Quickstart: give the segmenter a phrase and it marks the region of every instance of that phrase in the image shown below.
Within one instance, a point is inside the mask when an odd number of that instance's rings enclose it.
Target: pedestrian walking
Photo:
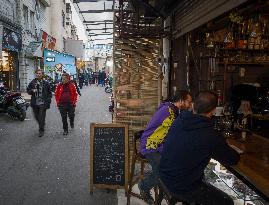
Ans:
[[[42,137],[44,134],[45,122],[46,114],[46,110],[50,108],[52,94],[49,82],[43,79],[44,73],[43,75],[43,70],[39,69],[37,69],[35,73],[36,73],[36,78],[32,80],[29,84],[27,88],[27,93],[32,96],[31,97],[31,103],[30,103],[33,110],[34,116],[39,126],[39,137]]]
[[[61,114],[63,126],[63,131],[64,129],[63,135],[67,135],[68,133],[68,127],[67,116],[69,117],[71,130],[72,129],[74,128],[75,109],[77,100],[77,93],[76,88],[74,84],[70,82],[70,77],[67,73],[63,73],[62,76],[62,83],[58,84],[58,85],[55,92],[55,97],[57,105]]]
[[[98,75],[99,76],[98,81],[98,86],[101,85],[103,84],[101,84],[103,75],[102,74],[101,70],[99,70]]]
[[[95,83],[98,87],[99,81],[99,72],[94,72]]]
[[[113,74],[111,72],[109,75],[109,82],[111,89],[113,85]]]
[[[80,72],[78,75],[79,83],[79,88],[82,89],[84,82],[84,74]]]
[[[81,93],[79,87],[78,87],[76,79],[72,76],[70,78],[70,82],[74,84],[76,88],[76,90],[79,96],[81,96]]]
[[[102,75],[101,82],[101,86],[104,87],[105,85],[106,74],[104,70],[103,70],[101,74]]]

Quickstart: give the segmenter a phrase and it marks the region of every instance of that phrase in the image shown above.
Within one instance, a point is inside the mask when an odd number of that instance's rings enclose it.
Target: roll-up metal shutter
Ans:
[[[188,0],[184,0],[178,5],[177,9],[175,12],[175,22],[176,38],[177,38],[194,29],[202,25],[224,13],[232,9],[237,7],[243,3],[247,2],[247,0],[191,0],[193,1]]]

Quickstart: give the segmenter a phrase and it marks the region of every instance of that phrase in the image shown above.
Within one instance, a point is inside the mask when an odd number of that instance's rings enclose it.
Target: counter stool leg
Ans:
[[[144,175],[144,170],[145,164],[143,160],[141,162],[141,169],[140,176],[143,177]]]
[[[132,157],[131,170],[129,179],[129,183],[127,197],[127,205],[131,204],[130,203],[131,191],[132,191],[133,183],[133,179],[135,168],[136,156],[134,156]]]
[[[177,200],[173,198],[169,201],[169,205],[175,205],[177,202]]]
[[[160,189],[158,189],[158,193],[157,197],[155,193],[155,198],[156,196],[155,200],[155,205],[161,205],[161,203],[164,197],[163,191]]]
[[[157,186],[155,186],[154,189],[155,200],[154,201],[154,205],[158,205],[159,203],[160,194],[159,190]]]

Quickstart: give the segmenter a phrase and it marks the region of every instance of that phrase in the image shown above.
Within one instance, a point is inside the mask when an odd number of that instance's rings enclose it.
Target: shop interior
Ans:
[[[16,53],[11,51],[3,50],[2,53],[2,57],[0,60],[0,84],[1,82],[4,86],[5,87],[10,90],[16,90],[17,84],[16,86],[17,73],[15,65],[16,59]]]
[[[189,33],[173,41],[172,52],[172,59],[171,88],[175,86],[180,88],[188,86],[193,94],[203,90],[213,90],[218,94],[219,100],[219,104],[224,107],[224,114],[230,118],[228,124],[239,128],[243,127],[258,134],[268,138],[269,134],[269,62],[269,4],[265,1],[253,1],[226,13]],[[243,125],[242,120],[243,116],[248,116],[246,125]],[[181,77],[177,78],[173,79],[173,75]],[[178,63],[181,68],[176,68]]]

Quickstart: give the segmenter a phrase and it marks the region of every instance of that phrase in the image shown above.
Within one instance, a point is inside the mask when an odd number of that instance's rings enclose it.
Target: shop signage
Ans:
[[[15,32],[6,28],[4,28],[3,31],[3,35],[2,48],[5,49],[12,51],[19,52],[21,50],[22,46],[22,38],[21,34]]]
[[[27,46],[25,50],[27,58],[28,57],[42,57],[42,42],[38,41],[36,42],[32,42]]]
[[[46,57],[46,61],[49,62],[55,62],[55,57]]]
[[[61,53],[57,51],[46,49],[44,49],[44,54],[43,52],[44,60],[44,73],[53,79],[57,81],[61,80],[61,76],[63,72],[66,72],[73,76],[75,76],[77,72],[76,70],[76,66],[75,64],[76,60],[74,56],[63,53]]]
[[[39,32],[41,33],[41,37],[42,45],[43,48],[47,48],[53,50],[55,49],[56,41],[56,39],[45,32],[43,31]]]

